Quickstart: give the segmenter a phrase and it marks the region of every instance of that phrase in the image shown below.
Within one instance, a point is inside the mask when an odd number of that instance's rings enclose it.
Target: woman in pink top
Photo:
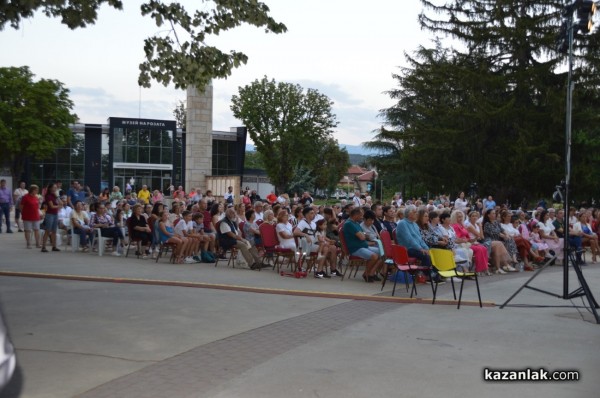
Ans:
[[[468,247],[473,251],[473,255],[475,270],[481,277],[484,273],[488,273],[488,262],[489,258],[487,249],[485,246],[478,244],[476,238],[471,236],[464,224],[464,213],[460,210],[454,210],[451,215],[451,224],[456,234],[456,238],[455,242],[461,246]]]

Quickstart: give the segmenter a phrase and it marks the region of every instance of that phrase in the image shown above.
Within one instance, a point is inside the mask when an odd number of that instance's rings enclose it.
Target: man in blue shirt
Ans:
[[[491,195],[486,199],[484,199],[483,204],[485,209],[488,210],[492,209],[491,210],[495,209],[496,205],[496,202],[494,201],[492,196]]]
[[[78,202],[78,201],[85,202],[86,195],[78,181],[73,181],[71,190],[69,188],[68,195],[68,204],[72,207],[74,207],[74,204]]]
[[[360,225],[360,221],[362,217],[362,210],[359,208],[354,208],[350,213],[348,220],[344,223],[343,228],[344,239],[349,253],[353,256],[359,257],[367,261],[366,270],[362,278],[369,283],[382,280],[376,275],[377,270],[381,268],[383,264],[382,259],[379,254],[379,250],[378,246],[371,246],[367,243],[366,236]]]
[[[5,179],[0,180],[0,234],[2,230],[1,224],[3,215],[5,217],[7,229],[6,233],[12,233],[10,221],[10,211],[14,205],[13,200],[13,196],[11,190],[7,187],[7,183]]]
[[[432,268],[431,259],[429,253],[429,247],[422,238],[419,227],[416,223],[417,217],[417,207],[414,205],[410,205],[405,208],[404,215],[406,217],[398,222],[396,232],[396,240],[399,245],[406,247],[409,256],[419,259],[421,263],[421,266]]]

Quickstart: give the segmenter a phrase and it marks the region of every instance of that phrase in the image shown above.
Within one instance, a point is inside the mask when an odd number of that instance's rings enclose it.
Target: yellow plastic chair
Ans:
[[[450,278],[452,286],[454,298],[456,300],[455,288],[453,278],[461,278],[461,284],[457,309],[460,309],[464,282],[467,279],[474,279],[477,287],[477,290],[480,307],[482,306],[480,291],[478,283],[477,274],[474,272],[463,272],[457,271],[453,253],[451,250],[443,249],[430,249],[430,255],[433,266],[437,269],[439,275],[446,278]],[[434,284],[433,295],[434,293],[432,304],[435,304],[438,282],[432,282]]]

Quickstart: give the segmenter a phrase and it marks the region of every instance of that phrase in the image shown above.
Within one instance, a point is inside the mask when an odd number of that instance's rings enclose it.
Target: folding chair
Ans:
[[[388,231],[385,229],[380,232],[381,241],[384,249],[385,263],[388,273],[389,273],[392,268],[394,272],[388,275],[394,279],[394,285],[392,293],[392,296],[394,296],[397,283],[397,272],[403,272],[407,293],[409,285],[408,275],[411,275],[413,280],[413,287],[411,291],[411,299],[413,295],[417,295],[416,282],[416,275],[418,271],[429,273],[429,268],[419,266],[417,259],[409,257],[406,248],[392,243],[392,239]],[[381,291],[384,289],[387,279],[383,277]],[[397,248],[394,246],[400,246]]]
[[[295,259],[295,253],[292,249],[280,247],[276,232],[276,227],[273,225],[265,223],[261,223],[259,226],[262,242],[264,249],[264,255],[262,259],[262,265],[268,257],[269,253],[276,257],[273,266],[279,274],[280,270],[279,259],[281,257],[288,259],[288,263],[292,268],[292,272],[295,272],[296,268]]]
[[[349,268],[350,270],[349,278],[350,277],[354,268],[356,268],[355,272],[354,277],[356,277],[358,270],[360,266],[367,266],[367,261],[362,258],[357,256],[352,256],[349,252],[346,243],[345,237],[343,233],[343,222],[339,228],[339,232],[340,242],[342,247],[342,251],[344,255],[347,259],[347,264],[344,270],[341,280],[343,281]]]
[[[112,237],[103,237],[101,233],[102,229],[100,228],[96,228],[97,236],[96,240],[94,240],[98,242],[98,254],[99,256],[103,256],[105,250],[106,242],[111,241],[112,241]]]
[[[235,269],[235,260],[237,257],[237,249],[234,245],[227,250],[222,251],[222,255],[225,257],[228,251],[230,253],[230,257],[228,259],[227,266],[233,265],[231,266]],[[218,221],[216,225],[217,236],[219,236],[220,232],[220,225],[222,221]],[[216,268],[220,260],[224,260],[219,256],[216,256],[215,266]],[[218,240],[217,238],[217,242],[218,244]]]
[[[477,273],[475,272],[461,272],[457,271],[453,253],[451,250],[443,249],[430,249],[430,254],[433,266],[437,269],[439,275],[446,278],[450,278],[452,286],[454,298],[456,300],[455,288],[453,278],[455,277],[461,279],[461,285],[457,308],[460,309],[464,282],[467,279],[475,278],[474,279],[476,283],[478,296],[480,307],[482,307],[482,304],[478,282]],[[434,294],[432,304],[435,304],[438,282],[432,279],[433,293]]]
[[[394,281],[394,285],[392,293],[392,296],[394,296],[397,283],[397,272],[403,272],[407,293],[409,285],[408,275],[411,275],[412,281],[411,298],[418,294],[416,286],[417,274],[418,272],[430,273],[431,269],[423,266],[417,265],[417,260],[408,256],[407,250],[404,246],[396,245],[392,245],[392,257],[396,271],[393,275]]]
[[[158,253],[156,257],[156,264],[162,255],[168,253],[169,250],[171,250],[171,255],[169,259],[170,264],[175,262],[175,249],[177,245],[173,243],[165,242],[160,242],[159,231],[159,224],[160,220],[156,220],[152,229],[153,236],[153,240],[158,244]]]
[[[137,248],[136,252],[139,259],[141,251],[142,250],[140,245],[141,239],[134,239],[133,236],[133,229],[131,225],[131,218],[130,218],[125,222],[127,223],[128,239],[128,243],[125,257],[127,258],[132,243],[135,243]]]

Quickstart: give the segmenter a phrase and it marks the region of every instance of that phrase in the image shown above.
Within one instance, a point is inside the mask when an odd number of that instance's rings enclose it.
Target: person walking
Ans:
[[[0,234],[2,231],[1,227],[2,223],[2,217],[6,218],[5,219],[7,228],[6,233],[12,233],[10,221],[10,212],[14,204],[12,192],[7,188],[7,183],[5,179],[1,179],[0,182]]]

